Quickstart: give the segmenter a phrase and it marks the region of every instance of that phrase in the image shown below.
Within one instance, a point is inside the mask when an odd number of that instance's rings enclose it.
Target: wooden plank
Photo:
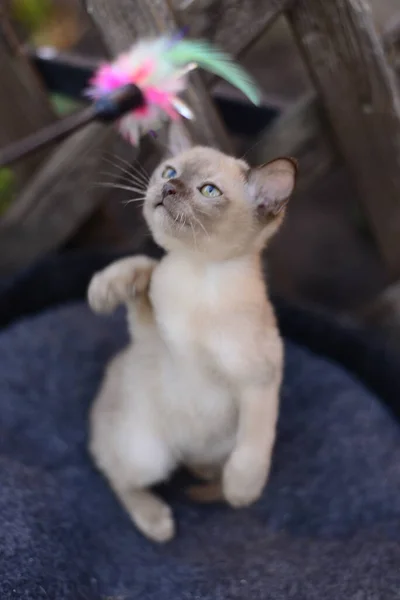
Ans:
[[[176,30],[176,22],[167,2],[163,0],[153,0],[149,3],[145,0],[112,0],[85,0],[87,11],[97,25],[109,51],[112,57],[126,50],[136,41],[147,37],[156,36],[163,32]]]
[[[16,41],[12,36],[12,29],[6,29],[5,13],[0,12],[0,78],[2,89],[0,96],[0,148],[11,142],[21,138],[52,122],[56,118],[51,108],[49,100],[39,80],[25,56],[20,52]],[[15,172],[20,187],[25,182],[44,159],[48,152],[42,152],[14,166]]]
[[[363,0],[298,0],[288,14],[292,27],[305,58],[326,112],[339,149],[358,188],[371,228],[375,235],[378,246],[393,274],[399,276],[400,269],[400,100],[393,74],[387,64],[382,45],[375,30],[369,8]]]
[[[277,17],[285,11],[294,2],[291,0],[173,0],[173,4],[181,24],[187,25],[191,36],[208,39],[236,57],[244,53],[251,44],[273,24]]]
[[[116,54],[126,49],[137,40],[174,31],[178,28],[175,16],[166,0],[115,0],[111,2],[107,0],[87,0],[86,4],[90,14],[99,28],[112,55]],[[194,74],[188,93],[188,97],[196,116],[195,122],[189,125],[188,129],[193,142],[215,146],[228,152],[232,150],[230,139],[224,127],[208,91],[199,74]]]
[[[235,56],[240,56],[295,0],[232,0],[153,0],[148,2],[129,0],[115,2],[92,0],[86,0],[87,9],[97,23],[99,18],[103,21],[109,20],[110,26],[107,30],[102,28],[102,32],[108,46],[116,53],[123,51],[132,43],[133,37],[156,34],[162,31],[174,31],[177,26],[188,26],[191,37],[201,37],[211,41]],[[123,28],[120,27],[120,22],[124,24]]]
[[[383,36],[383,40],[385,51],[389,61],[391,68],[395,69],[397,73],[400,71],[400,13],[395,16],[395,18],[391,19],[384,30]]]
[[[288,155],[297,157],[301,166],[299,173],[298,186],[306,188],[312,184],[315,180],[329,172],[340,157],[335,146],[332,142],[331,132],[316,92],[312,91],[301,98],[279,116],[274,123],[259,135],[256,141],[252,141],[246,153],[246,158],[253,164],[260,164],[269,160],[277,155]],[[385,52],[389,57],[390,63],[395,72],[397,82],[400,86],[400,20],[390,23],[389,27],[384,31],[383,40]]]

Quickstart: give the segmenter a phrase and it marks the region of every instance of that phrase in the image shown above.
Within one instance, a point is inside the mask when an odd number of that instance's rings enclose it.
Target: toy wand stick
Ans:
[[[101,121],[107,123],[115,121],[122,117],[128,112],[144,106],[144,99],[140,88],[133,84],[128,84],[100,98],[88,107],[27,137],[8,146],[0,151],[0,168],[8,165],[54,142],[62,139],[75,132],[93,121]]]

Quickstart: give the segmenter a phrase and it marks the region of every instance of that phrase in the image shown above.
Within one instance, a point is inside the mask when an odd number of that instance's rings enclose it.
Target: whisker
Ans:
[[[195,232],[195,230],[191,221],[189,219],[189,223],[193,234],[193,238],[196,251],[198,250],[197,245],[197,240]]]
[[[138,184],[143,185],[147,190],[147,188],[149,184],[149,180],[144,180],[144,179],[139,172],[135,171],[131,173],[130,173],[128,177],[133,181],[137,182]]]
[[[110,177],[112,181],[119,181],[127,183],[131,183],[141,188],[145,191],[147,189],[147,185],[143,181],[132,176],[132,174],[128,173],[119,172],[115,173],[108,171],[102,171],[99,175]]]
[[[128,204],[140,202],[141,203],[140,206],[143,206],[145,201],[145,198],[132,198],[130,199],[125,201],[121,201],[124,206],[130,205]]]
[[[96,186],[110,188],[115,189],[126,190],[142,194],[145,190],[135,187],[126,185],[122,185],[117,183],[107,182],[95,182],[94,185]]]
[[[145,196],[140,196],[132,198],[131,198],[127,200],[122,201],[123,203],[127,203],[139,201],[143,201],[145,200]]]
[[[116,182],[122,181],[120,182],[125,183],[132,183],[134,184],[144,192],[146,192],[147,188],[143,186],[142,182],[140,180],[136,180],[125,175],[119,176],[119,174],[117,180],[112,172],[104,171],[100,173],[103,176],[108,176],[111,178],[110,183],[114,182],[116,180]]]
[[[133,178],[136,176],[137,179],[147,187],[150,178],[146,178],[140,171],[135,171],[130,163],[119,157],[115,157],[119,160],[124,163],[128,166],[128,168],[111,160],[111,159],[104,157],[104,160],[113,166],[122,173],[124,173],[131,178]]]
[[[133,161],[137,163],[142,175],[146,178],[147,182],[150,178],[149,174],[147,171],[137,158],[134,158]],[[121,162],[121,163],[126,165],[130,168],[132,168],[132,163],[131,163],[125,159],[120,156],[116,155],[113,156]]]
[[[138,159],[134,159],[143,174],[147,179],[147,183],[151,178],[146,168],[140,163]]]
[[[110,159],[111,158],[103,157],[103,160],[114,167],[119,171],[125,173],[129,175],[131,174],[131,165],[129,165],[129,168],[127,168],[121,164]]]
[[[210,217],[210,214],[212,214],[208,211],[200,209],[197,205],[195,210],[200,213],[206,216]]]
[[[186,223],[186,221],[184,213],[179,213],[180,221],[181,224],[180,231],[185,227]]]
[[[102,171],[99,175],[110,177],[111,181],[116,182],[121,182],[127,184],[132,184],[141,189],[145,192],[148,186],[141,180],[134,177],[130,174],[126,173],[117,173],[117,174],[107,171]]]
[[[135,171],[131,171],[133,172],[127,172],[124,176],[131,180],[136,181],[142,185],[143,185],[146,189],[148,185],[148,181],[145,181],[144,179],[139,172]]]
[[[191,208],[191,214],[196,223],[201,227],[208,238],[210,238],[210,236],[206,229],[199,219],[198,219],[194,213],[194,212]]]

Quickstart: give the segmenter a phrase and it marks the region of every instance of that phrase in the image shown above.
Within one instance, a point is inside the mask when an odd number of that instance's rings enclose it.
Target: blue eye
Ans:
[[[222,195],[222,193],[220,189],[216,186],[212,184],[206,184],[199,188],[199,190],[203,196],[211,198],[212,197],[217,197]]]
[[[170,166],[166,166],[163,171],[162,173],[162,177],[165,179],[170,179],[176,177],[177,173],[177,172],[174,168]]]

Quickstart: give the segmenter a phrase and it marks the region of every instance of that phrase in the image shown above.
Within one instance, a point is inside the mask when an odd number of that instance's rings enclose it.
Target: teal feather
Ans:
[[[215,48],[206,41],[202,41],[182,40],[169,47],[165,53],[164,58],[171,62],[175,67],[180,67],[193,62],[203,69],[208,71],[222,78],[241,91],[256,105],[260,104],[261,98],[260,91],[251,76],[226,53]]]

